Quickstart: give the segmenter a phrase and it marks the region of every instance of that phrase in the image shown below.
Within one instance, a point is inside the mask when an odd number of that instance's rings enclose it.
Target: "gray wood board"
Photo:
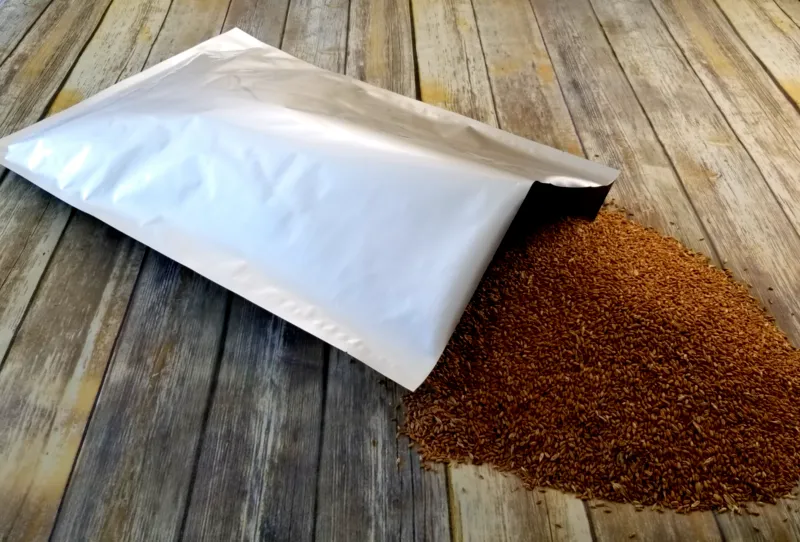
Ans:
[[[151,251],[146,258],[104,382],[59,513],[52,540],[176,540],[180,532],[210,392],[217,368],[228,294],[221,288]]]
[[[276,540],[295,541],[312,540],[313,534],[323,397],[325,347],[323,343],[237,296],[233,301],[224,351],[201,452],[190,508],[187,516],[184,540]]]

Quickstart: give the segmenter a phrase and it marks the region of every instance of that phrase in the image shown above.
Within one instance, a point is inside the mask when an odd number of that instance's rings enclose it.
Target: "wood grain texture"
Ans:
[[[660,512],[647,508],[638,512],[633,505],[613,504],[608,503],[598,506],[599,503],[592,502],[589,509],[595,537],[598,542],[612,542],[630,540],[651,542],[672,541],[706,541],[720,542],[724,539],[711,512],[697,512],[682,516],[671,510]]]
[[[0,419],[4,420],[0,434],[0,538],[6,541],[46,539],[49,535],[76,455],[114,344],[141,261],[144,248],[85,215],[78,214],[72,221],[56,251],[24,321],[8,353],[0,375]]]
[[[281,42],[289,4],[289,0],[232,0],[223,27],[223,32],[235,28],[239,28],[260,40],[272,46],[279,47]]]
[[[784,11],[772,0],[717,0],[717,4],[722,10],[738,34],[796,105],[800,105],[800,29]]]
[[[0,66],[5,61],[29,29],[53,0],[6,0],[0,3],[0,20],[2,24],[0,28]]]
[[[49,399],[64,402],[50,405],[42,393],[30,395],[44,406],[35,418],[23,416],[18,419],[28,424],[25,431],[17,430],[12,447],[25,446],[25,458],[35,466],[19,467],[17,478],[8,478],[16,485],[29,484],[30,490],[20,502],[8,536],[28,538],[31,532],[48,535],[89,415],[88,410],[69,411],[75,398],[68,396],[78,385],[81,409],[91,408],[100,385],[98,373],[102,376],[108,357],[86,361],[70,355],[71,350],[91,343],[79,331],[60,336],[58,345],[40,344],[42,356],[47,356],[47,366],[38,368],[69,378],[63,396],[58,394],[58,388],[47,388],[54,393]],[[0,238],[7,237],[0,252],[0,271],[4,277],[0,287],[0,355],[5,354],[71,213],[70,209],[23,179],[11,174],[0,187],[4,194],[0,217],[6,219]],[[166,11],[166,2],[139,2],[116,0],[89,43],[48,111],[57,112],[141,69]],[[143,252],[138,248],[132,252],[129,240],[122,241],[117,237],[117,244],[96,247],[97,252],[74,260],[71,266],[56,259],[50,265],[48,279],[62,285],[71,281],[83,286],[90,276],[94,281],[82,300],[97,305],[93,321],[90,313],[74,324],[86,326],[85,332],[101,336],[112,342],[120,323],[104,313],[109,299],[97,299],[93,290],[102,292],[119,287],[117,274],[105,275],[99,262],[109,264],[122,257],[117,266],[127,266],[125,277],[128,295]],[[71,309],[61,290],[46,287],[45,282],[33,307],[51,305],[49,317],[53,320],[69,317]],[[103,235],[107,228],[83,217],[75,220],[65,233],[64,243],[82,234],[90,239]],[[49,326],[42,316],[29,323],[34,313],[29,313],[21,333],[31,325]],[[0,372],[0,377],[21,378],[16,372]],[[29,121],[33,121],[45,111],[31,110]],[[51,74],[44,72],[35,76],[46,83]],[[68,426],[64,427],[63,416],[73,416]],[[21,339],[21,335],[14,340],[16,346]],[[40,446],[27,445],[42,442]]]
[[[489,466],[475,466],[462,465],[452,467],[450,473],[453,516],[459,519],[460,535],[457,539],[467,542],[478,542],[488,540],[503,542],[534,540],[539,541],[562,541],[579,542],[592,540],[590,527],[583,502],[576,498],[553,490],[526,490],[516,476],[500,474]]]
[[[58,93],[47,114],[53,114],[68,108],[125,78],[139,72],[143,68],[169,8],[171,0],[113,0],[104,18],[70,73],[62,88]]]
[[[776,3],[791,20],[800,28],[800,0],[775,0]]]
[[[411,0],[416,41],[415,45],[419,74],[419,93],[423,101],[464,115],[497,127],[490,85],[484,61],[472,6],[470,0]]]
[[[281,48],[285,51],[303,60],[322,68],[341,73],[345,71],[347,38],[347,28],[349,17],[349,0],[293,0],[289,8]]]
[[[401,401],[399,389],[370,368],[338,350],[332,350],[329,366],[318,491],[318,515],[316,525],[316,539],[330,541],[372,540],[377,541],[391,540],[400,541],[449,540],[448,512],[443,471],[423,471],[412,457],[417,454],[409,448],[408,439],[398,436]],[[427,495],[439,496],[437,500],[427,499]]]
[[[696,2],[692,0],[653,0],[653,4],[667,27],[671,35],[736,134],[753,158],[796,229],[800,231],[800,123],[800,115],[736,34],[716,5],[710,2]]]
[[[0,186],[0,273],[0,367],[42,275],[65,226],[70,213],[68,206],[57,201],[27,181],[10,173]]]
[[[411,21],[409,0],[351,0],[346,69],[348,75],[385,89],[411,97],[416,97],[416,90]]]
[[[192,476],[194,460],[200,438],[206,406],[220,348],[227,293],[219,287],[160,255],[148,252],[105,380],[60,511],[52,540],[176,540],[179,534]]]
[[[173,0],[166,18],[153,46],[147,61],[147,67],[154,65],[219,34],[223,26],[231,0]]]
[[[788,509],[782,504],[777,507],[767,506],[760,508],[753,505],[750,509],[760,514],[759,516],[740,516],[729,513],[718,515],[718,521],[726,542],[795,542],[800,540],[800,527],[796,521],[791,518],[795,505]]]
[[[541,31],[578,133],[588,156],[619,169],[621,173],[611,195],[622,202],[639,221],[680,239],[691,248],[709,254],[714,254],[701,224],[694,212],[676,175],[605,38],[596,20],[588,0],[532,0]]]
[[[0,136],[10,133],[38,120],[45,111],[82,49],[89,40],[111,0],[100,0],[88,2],[81,0],[54,0],[49,7],[7,60],[0,68]]]
[[[323,343],[237,296],[233,301],[217,385],[215,389],[186,524],[184,540],[246,540],[301,541],[313,539],[313,533],[325,364]]]
[[[473,0],[477,23],[500,126],[504,129],[516,134],[582,157],[583,152],[541,35],[536,18],[529,2],[522,0]]]

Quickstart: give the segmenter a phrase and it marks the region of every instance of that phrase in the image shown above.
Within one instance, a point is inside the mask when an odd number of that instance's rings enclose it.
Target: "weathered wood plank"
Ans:
[[[783,506],[758,508],[753,505],[752,509],[760,516],[737,516],[730,513],[723,514],[718,516],[720,527],[726,542],[795,542],[800,540],[800,528],[797,523],[789,519],[792,512]]]
[[[351,0],[346,69],[347,74],[380,87],[411,97],[415,97],[416,91],[410,9],[409,0]]]
[[[711,512],[696,512],[686,515],[680,515],[670,509],[659,513],[649,508],[637,512],[633,505],[611,504],[591,508],[597,504],[593,502],[590,507],[590,516],[597,542],[613,542],[630,540],[643,541],[722,541],[722,536]]]
[[[455,538],[455,533],[451,532],[452,522],[449,507],[449,487],[447,483],[447,466],[440,464],[425,465],[421,464],[419,455],[413,450],[409,450],[408,456],[411,472],[411,482],[413,487],[415,540],[426,541],[449,541]],[[408,442],[408,438],[404,438],[400,440],[400,450],[404,442]]]
[[[4,207],[14,204],[7,215],[2,237],[9,237],[0,254],[0,261],[13,260],[13,266],[2,270],[5,279],[0,287],[0,355],[5,353],[70,216],[69,208],[17,176],[11,175],[0,187],[0,192],[9,192],[9,197],[3,197]],[[141,69],[166,10],[165,2],[139,2],[116,0],[88,45],[50,108],[49,113],[61,110]],[[48,439],[37,454],[35,447],[27,448],[25,457],[30,461],[36,459],[38,467],[21,469],[18,484],[31,483],[32,492],[20,504],[9,537],[26,536],[30,529],[48,535],[88,417],[90,412],[71,412],[67,396],[63,404],[55,403],[32,423],[28,416],[19,419],[30,422],[15,434],[16,445]],[[41,352],[64,354],[49,358],[47,370],[53,373],[61,371],[69,375],[69,389],[80,386],[82,403],[91,406],[99,387],[98,371],[102,374],[107,358],[87,364],[68,356],[71,348],[80,348],[82,337],[79,333],[63,336],[65,343],[51,350],[45,345]],[[94,278],[93,286],[102,289],[109,279],[98,273],[96,258],[74,259],[76,269],[54,261],[50,266],[51,280],[67,280],[71,277]],[[130,254],[129,240],[99,249],[105,262],[112,262],[118,255],[118,267],[126,264],[134,275],[141,257],[140,249]],[[57,320],[69,315],[69,306],[62,305],[63,293],[57,289],[42,289],[37,295],[38,303],[50,306],[50,319]],[[68,227],[64,239],[72,239],[76,228],[86,236],[85,218],[79,218]],[[107,308],[87,290],[85,301],[97,303],[96,318],[101,318]],[[109,320],[103,323],[102,334],[109,334],[112,341],[119,323]],[[66,415],[72,416],[68,430],[62,428],[63,421],[51,428],[44,422],[61,419]],[[27,81],[49,88],[48,72],[36,74],[41,81]],[[33,122],[43,111],[31,110],[28,121]],[[47,492],[42,489],[42,476],[46,478]],[[47,324],[39,319],[35,320],[47,330]],[[98,234],[106,228],[95,224]],[[44,109],[47,101],[41,100],[38,104]],[[88,313],[84,326],[91,325]],[[107,288],[114,287],[113,275]]]
[[[80,2],[73,0],[54,0],[4,64],[0,65],[0,135],[5,135],[36,121],[42,116],[82,48],[90,38],[110,1]],[[3,181],[0,190],[5,192],[0,215],[9,218],[3,230],[14,238],[4,245],[0,263],[0,308],[3,319],[0,325],[0,354],[4,351],[16,328],[67,219],[68,207],[51,204],[50,198],[15,175],[8,174]],[[17,278],[15,283],[6,282],[11,273]],[[4,261],[15,266],[3,269]],[[47,214],[36,209],[48,209]],[[0,176],[5,171],[0,166]]]
[[[132,290],[144,248],[83,214],[78,214],[73,219],[58,247],[0,373],[0,419],[4,420],[0,432],[0,538],[7,541],[45,539],[49,536],[69,474],[98,391]]]
[[[499,2],[488,0],[473,0],[484,55],[500,125],[503,129],[582,157],[583,152],[542,38],[534,12],[527,1],[503,0]]]
[[[401,396],[400,390],[372,369],[337,350],[332,350],[328,377],[318,493],[317,539],[334,541],[367,540],[449,540],[448,509],[443,471],[424,471],[420,469],[406,438],[398,436]],[[436,496],[436,500],[423,497]]]
[[[183,539],[188,540],[276,540],[297,541],[312,540],[313,533],[325,362],[323,343],[237,296],[233,301],[223,357],[211,408]]]
[[[148,67],[160,62],[219,34],[222,29],[231,0],[174,0],[169,8],[169,12],[147,60]]]
[[[6,60],[30,28],[53,0],[6,0],[0,3],[0,20],[2,24],[0,28],[0,66]]]
[[[415,33],[415,45],[419,74],[420,97],[423,101],[461,114],[497,127],[491,91],[471,2],[467,0],[411,0]]]
[[[0,135],[5,135],[34,122],[39,119],[54,96],[82,49],[89,40],[111,0],[100,0],[92,2],[77,0],[54,0],[45,11],[37,23],[25,37],[13,53],[0,68]]]
[[[680,183],[597,23],[589,3],[582,1],[577,5],[571,1],[532,0],[541,31],[570,111],[587,155],[622,170],[612,193],[642,222],[680,239],[693,249],[713,255],[710,244],[705,239],[705,232],[690,204]]]
[[[347,27],[349,15],[349,0],[293,0],[289,7],[281,48],[296,57],[328,70],[336,72],[344,72],[346,59]]]
[[[37,121],[44,113],[75,59],[94,31],[109,2],[94,2],[86,3],[55,0],[7,62],[0,70],[0,133],[5,134]],[[0,186],[0,216],[4,223],[0,238],[0,328],[0,359],[11,341],[44,269],[67,222],[71,210],[16,175],[10,173]],[[112,71],[108,60],[125,58],[128,50],[113,46],[106,39],[99,45],[93,40],[71,74],[66,87],[57,95],[50,113],[65,108],[113,83],[120,74]],[[125,33],[116,28],[110,35],[125,43]],[[132,6],[136,3],[117,0],[117,4]],[[110,20],[106,18],[101,26],[107,27]],[[110,34],[101,28],[98,35]],[[119,15],[131,15],[125,11]]]
[[[739,138],[750,153],[796,229],[800,230],[800,115],[739,38],[715,4],[690,0],[653,0],[653,4],[691,66]]]
[[[800,28],[800,0],[775,0],[778,5],[791,20]]]
[[[654,0],[653,4],[686,58],[724,114],[737,135],[758,165],[776,196],[797,230],[800,219],[800,140],[797,135],[800,131],[800,116],[739,39],[717,6],[682,0]],[[765,507],[757,511],[762,515],[757,517],[726,514],[717,517],[723,536],[728,540],[749,540],[752,536],[767,540],[794,539],[800,536],[800,508],[795,501],[780,501],[776,507]],[[800,344],[794,325],[786,329],[794,343]],[[762,288],[769,288],[770,274],[758,281]]]
[[[70,212],[67,206],[55,200],[33,185],[11,173],[0,186],[0,268],[0,367],[32,296],[66,224]]]
[[[130,76],[142,70],[170,6],[170,0],[113,0],[106,14],[94,35],[79,58],[62,88],[58,93],[48,113],[52,114],[61,111]]]
[[[289,4],[289,0],[232,0],[223,27],[223,31],[238,28],[272,46],[279,47],[281,42]]]
[[[52,540],[177,540],[181,526],[206,406],[220,348],[227,293],[219,287],[151,251],[145,260],[116,348],[59,514]]]
[[[796,104],[800,105],[800,29],[782,9],[772,0],[717,0],[717,3],[737,32],[753,53],[756,55],[786,93]]]
[[[590,526],[582,501],[559,492],[542,490],[530,491],[524,488],[518,478],[512,475],[501,475],[488,466],[453,466],[450,471],[453,514],[459,521],[461,529],[459,540],[476,542],[488,540],[509,542],[526,540],[547,541],[592,541]]]
[[[199,444],[209,392],[217,368],[227,293],[205,280],[158,255],[150,253],[142,272],[114,357],[64,499],[53,536],[55,540],[96,539],[175,540],[179,535],[190,490],[195,454]],[[188,0],[173,2],[149,55],[135,44],[136,56],[151,65],[219,31],[227,9],[227,2],[205,2],[202,6]],[[141,11],[140,28],[149,28],[163,11]],[[133,70],[133,66],[125,65],[122,70]],[[206,23],[211,29],[197,28]]]

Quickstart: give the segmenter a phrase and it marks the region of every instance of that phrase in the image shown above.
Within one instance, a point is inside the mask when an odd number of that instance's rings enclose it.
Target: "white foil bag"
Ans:
[[[59,198],[357,358],[407,388],[416,389],[434,367],[489,262],[534,181],[562,187],[609,186],[618,172],[463,117],[313,66],[234,29],[129,78],[71,108],[0,140],[0,163]]]

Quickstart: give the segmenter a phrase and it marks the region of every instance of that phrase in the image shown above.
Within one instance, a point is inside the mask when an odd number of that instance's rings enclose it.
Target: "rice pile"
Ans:
[[[594,223],[571,219],[543,229],[522,243],[502,250],[485,276],[439,364],[422,387],[406,397],[406,432],[418,445],[424,460],[487,463],[519,475],[528,487],[549,486],[583,496],[690,510],[731,508],[745,501],[772,501],[792,491],[800,476],[800,356],[744,287],[696,253],[614,212],[602,212]]]

